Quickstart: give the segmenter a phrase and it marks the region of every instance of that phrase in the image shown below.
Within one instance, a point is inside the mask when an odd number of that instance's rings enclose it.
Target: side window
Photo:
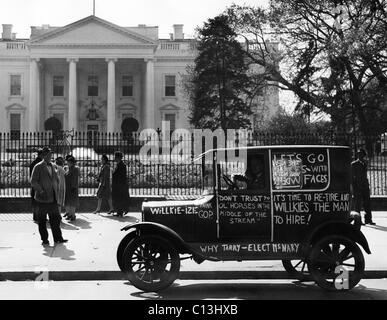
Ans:
[[[327,149],[318,149],[316,148],[309,151],[303,150],[296,151],[292,150],[272,151],[272,178],[273,190],[316,190],[321,191],[329,187],[330,181],[330,170],[329,155]]]
[[[220,168],[221,168],[220,176],[221,178],[221,190],[229,190],[234,188],[234,190],[240,190],[255,191],[264,190],[267,186],[267,177],[268,167],[265,158],[265,154],[249,154],[247,158],[247,162],[245,163],[237,162],[239,163],[233,163],[221,164]]]

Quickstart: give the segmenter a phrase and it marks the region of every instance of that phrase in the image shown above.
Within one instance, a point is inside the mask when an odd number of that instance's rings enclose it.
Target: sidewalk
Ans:
[[[121,219],[103,215],[79,214],[77,220],[73,223],[62,222],[62,227],[64,238],[69,239],[69,244],[53,246],[50,232],[51,246],[45,248],[41,246],[37,225],[33,223],[31,214],[0,214],[0,280],[32,280],[36,278],[35,272],[49,271],[51,280],[112,280],[125,279],[125,275],[120,272],[116,262],[116,250],[118,245],[125,233],[120,231],[121,227],[138,222],[142,214],[136,212]],[[287,275],[284,270],[280,261],[226,262],[205,262],[199,265],[190,260],[182,261],[180,279],[232,279],[273,278],[286,279]],[[387,278],[387,212],[377,212],[373,217],[378,226],[372,227],[363,227],[363,231],[369,242],[372,255],[365,254],[367,278]]]

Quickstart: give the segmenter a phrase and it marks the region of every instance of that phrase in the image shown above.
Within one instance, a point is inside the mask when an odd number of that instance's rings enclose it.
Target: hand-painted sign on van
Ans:
[[[310,152],[295,152],[294,150],[287,152],[272,152],[273,184],[273,190],[288,190],[292,189],[303,190],[325,190],[329,185],[330,180],[329,169],[329,158],[327,149],[315,149]]]

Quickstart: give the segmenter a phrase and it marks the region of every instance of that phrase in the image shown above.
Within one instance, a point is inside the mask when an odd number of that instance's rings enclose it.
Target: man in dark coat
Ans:
[[[61,217],[58,206],[57,201],[58,184],[59,180],[55,168],[51,162],[52,153],[49,147],[44,147],[42,153],[43,160],[34,167],[31,177],[31,185],[35,191],[35,199],[38,205],[38,214],[39,232],[44,246],[49,245],[48,237],[48,233],[46,225],[46,218],[48,213],[51,230],[55,243],[59,244],[68,242],[63,238],[60,226],[61,221]]]
[[[357,153],[357,160],[351,163],[352,171],[352,185],[354,201],[354,210],[360,214],[363,203],[365,214],[365,224],[374,225],[376,224],[372,220],[370,193],[369,183],[367,175],[367,162],[365,158],[367,154],[364,149],[360,149]]]
[[[129,190],[127,178],[127,168],[123,161],[123,154],[120,152],[116,152],[115,157],[116,167],[112,175],[112,200],[114,209],[117,213],[117,216],[122,217],[124,213],[128,211],[129,199]]]
[[[33,215],[33,221],[37,223],[38,223],[38,206],[34,198],[35,196],[35,191],[32,187],[31,190],[31,204]],[[29,174],[30,178],[31,178],[34,167],[43,160],[42,157],[42,149],[40,148],[35,152],[37,152],[37,156],[35,160],[30,164],[29,169]]]

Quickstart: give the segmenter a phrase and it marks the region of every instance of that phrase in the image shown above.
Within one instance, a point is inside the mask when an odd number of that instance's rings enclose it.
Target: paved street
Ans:
[[[18,280],[0,282],[0,300],[9,299],[125,299],[133,300],[140,299],[293,299],[387,299],[387,280],[379,277],[387,275],[387,212],[379,212],[375,214],[376,227],[364,227],[363,231],[369,242],[373,255],[365,255],[367,276],[356,289],[348,293],[327,293],[311,283],[301,283],[288,280],[280,261],[238,262],[217,263],[207,262],[199,265],[189,260],[182,262],[181,276],[174,286],[161,294],[145,294],[140,292],[125,280],[125,276],[118,269],[115,256],[117,246],[124,234],[120,230],[123,226],[137,222],[141,218],[139,213],[129,215],[122,219],[102,215],[80,214],[77,221],[73,223],[63,222],[62,226],[65,238],[71,241],[65,245],[58,245],[45,248],[41,246],[37,226],[31,220],[31,214],[0,214],[0,280]],[[34,280],[37,276],[36,272],[47,272],[48,282],[22,282],[23,279]],[[20,279],[20,272],[29,273],[28,277]]]
[[[327,292],[310,283],[301,283],[294,281],[275,280],[227,281],[177,281],[174,286],[160,293],[143,293],[125,281],[97,282],[93,281],[87,282],[48,282],[44,283],[24,282],[0,282],[0,300],[14,299],[33,300],[105,300],[201,300],[209,299],[214,300],[218,299],[225,300],[239,299],[244,300],[281,300],[285,299],[294,300],[367,300],[380,299],[387,300],[387,278],[378,280],[363,280],[360,285],[350,292],[338,293]]]
[[[62,222],[64,237],[70,241],[65,245],[53,245],[51,239],[51,246],[45,248],[41,246],[37,225],[31,222],[31,214],[0,214],[0,254],[1,258],[0,273],[9,272],[33,272],[37,271],[62,272],[97,272],[119,272],[116,260],[116,248],[125,233],[120,231],[121,227],[137,222],[142,215],[135,213],[120,219],[113,217],[88,214],[80,214],[77,221],[73,223]],[[365,254],[366,270],[370,271],[387,270],[387,218],[387,212],[377,212],[374,217],[378,225],[374,227],[364,227],[363,231],[369,242],[372,255]],[[234,271],[238,272],[249,271],[284,271],[280,261],[238,262],[217,263],[208,262],[198,265],[190,260],[182,262],[181,271]]]

